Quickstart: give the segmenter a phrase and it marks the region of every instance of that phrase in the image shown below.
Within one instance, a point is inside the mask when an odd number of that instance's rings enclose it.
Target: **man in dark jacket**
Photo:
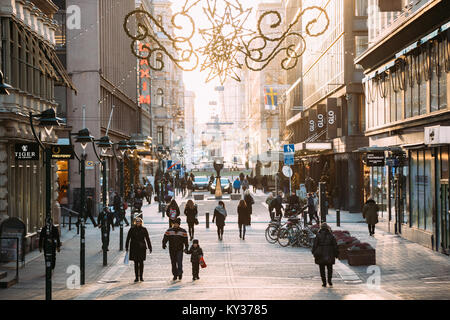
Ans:
[[[90,219],[94,226],[95,227],[97,227],[97,225],[94,218],[93,219],[94,207],[94,203],[93,198],[92,196],[88,196],[86,200],[86,216]]]
[[[123,219],[128,227],[129,225],[129,223],[125,215],[125,211],[123,208],[122,199],[116,191],[113,201],[114,210],[116,215],[116,224],[114,225],[118,226]]]
[[[39,238],[39,249],[41,253],[43,248],[45,255],[51,263],[52,270],[54,270],[56,261],[56,251],[60,252],[61,245],[59,232],[57,227],[51,223],[45,225],[41,230]]]
[[[165,233],[162,242],[162,248],[166,249],[167,242],[169,242],[169,251],[172,267],[173,281],[177,280],[177,276],[181,281],[183,272],[182,266],[183,260],[183,247],[185,247],[185,253],[189,249],[187,230],[180,228],[181,220],[180,218],[176,218],[173,224],[173,227],[168,229]]]
[[[335,264],[335,260],[338,256],[338,251],[337,242],[334,236],[331,231],[331,229],[326,223],[322,223],[319,231],[314,241],[312,252],[315,259],[315,263],[319,265],[321,278],[323,283],[322,286],[326,287],[327,283],[325,275],[325,266],[327,267],[328,277],[328,282],[329,286],[333,286],[331,281],[333,272],[333,264]]]
[[[282,199],[281,195],[277,195],[277,197],[272,200],[269,206],[269,210],[271,213],[271,219],[274,220],[274,218],[272,215],[273,210],[275,210],[275,214],[280,220],[283,214],[282,210],[284,210],[284,208],[282,204]]]
[[[101,232],[102,238],[101,236],[103,247],[102,245],[102,249],[108,251],[111,226],[113,231],[114,231],[114,227],[113,216],[112,212],[110,211],[108,207],[105,207],[100,214],[99,213],[97,224],[98,222],[98,227],[101,228]]]

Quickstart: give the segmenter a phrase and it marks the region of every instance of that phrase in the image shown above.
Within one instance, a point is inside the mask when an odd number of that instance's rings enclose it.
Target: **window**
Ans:
[[[354,0],[355,10],[355,16],[367,16],[368,14],[368,1],[366,0]]]
[[[164,127],[160,126],[159,126],[157,128],[157,141],[159,145],[165,144],[164,143]]]
[[[164,107],[164,93],[163,89],[159,88],[158,90],[157,88],[157,95],[156,100],[157,106],[162,107]]]

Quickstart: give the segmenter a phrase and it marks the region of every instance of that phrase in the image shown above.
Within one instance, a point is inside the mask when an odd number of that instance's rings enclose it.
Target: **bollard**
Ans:
[[[336,212],[336,222],[338,227],[340,227],[340,209],[337,209]]]
[[[206,219],[206,227],[208,230],[209,226],[209,212],[207,212],[205,213]]]

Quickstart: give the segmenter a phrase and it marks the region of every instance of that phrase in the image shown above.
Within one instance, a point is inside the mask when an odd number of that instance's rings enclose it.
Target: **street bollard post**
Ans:
[[[206,228],[209,229],[209,212],[207,212],[205,213],[206,221]]]
[[[337,226],[340,227],[340,209],[337,209],[336,212],[336,216]]]

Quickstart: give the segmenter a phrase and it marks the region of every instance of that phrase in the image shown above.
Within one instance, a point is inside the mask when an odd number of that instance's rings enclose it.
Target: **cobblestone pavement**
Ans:
[[[251,226],[248,230],[245,241],[239,238],[236,209],[238,201],[225,201],[228,214],[223,241],[218,241],[215,225],[211,223],[209,230],[205,226],[205,213],[210,211],[210,220],[217,202],[212,200],[198,201],[200,215],[195,235],[204,251],[207,268],[200,271],[200,280],[193,282],[188,254],[184,256],[184,276],[182,281],[172,281],[169,253],[161,248],[161,242],[164,231],[168,228],[167,218],[162,218],[155,204],[144,206],[144,222],[149,231],[154,253],[147,256],[144,274],[144,282],[134,283],[133,261],[128,265],[123,264],[124,252],[119,251],[119,233],[117,228],[111,235],[108,267],[102,267],[102,256],[99,230],[89,226],[87,230],[86,285],[74,290],[67,289],[66,282],[70,274],[66,274],[67,266],[79,264],[79,237],[75,234],[68,236],[58,257],[53,282],[54,299],[118,299],[122,300],[161,299],[169,300],[188,299],[220,299],[227,300],[278,299],[282,300],[317,299],[450,299],[450,258],[396,236],[378,230],[374,238],[368,236],[361,214],[341,213],[341,228],[335,226],[335,213],[331,211],[327,218],[332,228],[347,230],[362,241],[371,243],[377,250],[377,265],[380,276],[380,288],[373,285],[374,274],[366,267],[349,267],[346,260],[337,262],[334,268],[333,288],[322,288],[318,269],[308,248],[283,248],[276,244],[270,244],[265,240],[264,233],[269,217],[262,193],[256,193]],[[8,289],[0,290],[0,299],[44,299],[45,283],[43,257],[38,256],[21,271],[20,283]],[[182,212],[187,199],[178,199]],[[186,227],[185,219],[182,214],[182,227]],[[124,237],[129,228],[125,228]]]

